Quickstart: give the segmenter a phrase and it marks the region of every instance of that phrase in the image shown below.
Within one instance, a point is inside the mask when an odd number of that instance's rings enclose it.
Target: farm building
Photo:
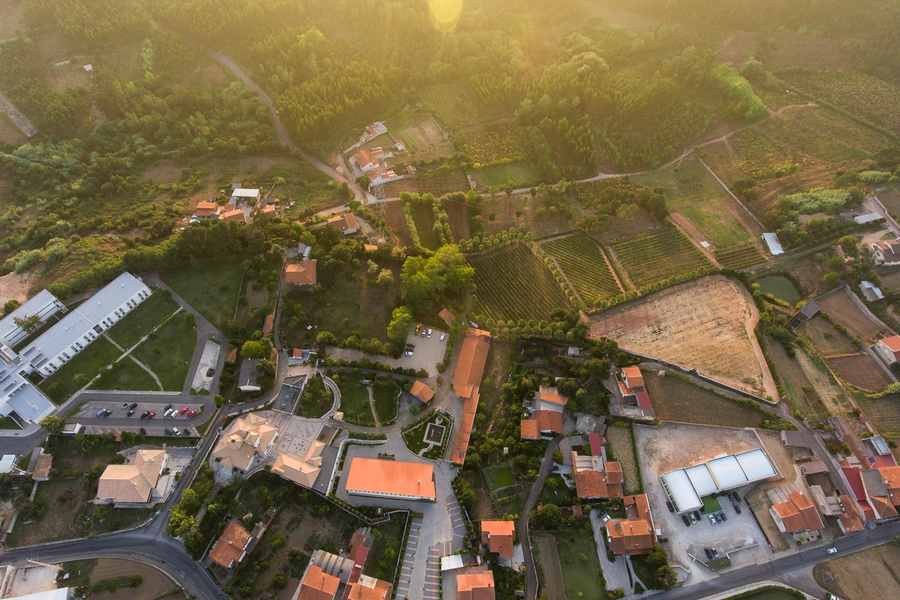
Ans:
[[[231,203],[236,206],[242,203],[250,202],[254,203],[258,202],[261,196],[260,190],[256,188],[245,188],[237,187],[232,190],[230,198]]]
[[[763,233],[762,238],[772,256],[778,256],[784,254],[784,251],[780,241],[776,233]]]
[[[703,505],[702,498],[736,489],[778,476],[776,468],[763,449],[758,448],[734,455],[724,455],[706,462],[672,471],[661,476],[660,481],[664,490],[678,513],[682,513],[700,509]]]
[[[346,489],[349,494],[355,495],[430,501],[434,502],[436,498],[436,491],[433,465],[424,463],[354,457],[351,463],[346,483]]]
[[[886,364],[890,366],[900,361],[900,336],[894,335],[882,339],[877,342],[873,348],[880,358],[882,358]]]
[[[216,202],[201,200],[196,206],[192,215],[192,219],[200,220],[207,219],[218,219],[219,206]]]
[[[864,280],[860,282],[860,290],[864,298],[869,302],[875,302],[884,299],[884,295],[881,289],[871,282]]]

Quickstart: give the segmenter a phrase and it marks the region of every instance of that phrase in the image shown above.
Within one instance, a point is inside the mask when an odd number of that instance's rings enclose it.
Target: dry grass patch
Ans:
[[[853,336],[864,342],[871,343],[884,335],[890,335],[889,330],[866,314],[852,298],[846,288],[841,288],[818,300],[821,309],[831,320],[845,329]]]
[[[616,461],[622,466],[625,494],[639,493],[643,488],[638,465],[630,426],[613,425],[608,428],[606,434],[608,442]]]
[[[656,372],[644,370],[644,378],[658,419],[702,424],[741,427],[758,427],[766,415],[761,410],[740,403],[693,384],[670,372],[665,376],[659,376]]]
[[[821,586],[840,597],[853,600],[871,598],[900,598],[900,546],[889,543],[862,552],[824,562],[815,566],[813,573],[816,580]]]
[[[798,331],[809,339],[818,352],[826,356],[854,353],[859,349],[853,340],[834,326],[828,319],[822,316],[817,316],[812,319],[803,323],[798,327]]]
[[[642,299],[589,318],[589,335],[591,339],[609,338],[615,340],[624,350],[665,361],[689,369],[697,369],[706,376],[754,395],[778,399],[778,392],[755,335],[755,328],[759,318],[757,308],[747,292],[740,284],[725,277],[716,275],[672,287]]]
[[[139,576],[142,581],[140,585],[134,588],[124,587],[112,592],[105,592],[97,595],[104,600],[156,600],[161,599],[170,600],[186,598],[178,586],[167,576],[151,566],[132,561],[116,559],[100,558],[90,573],[90,583],[93,585],[105,580]]]

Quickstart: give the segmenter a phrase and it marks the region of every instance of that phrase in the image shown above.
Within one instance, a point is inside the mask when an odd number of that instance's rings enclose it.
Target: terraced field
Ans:
[[[724,269],[739,270],[748,268],[762,263],[766,260],[757,247],[751,243],[748,243],[721,250],[715,252],[716,258]]]
[[[495,320],[548,319],[554,311],[569,307],[568,301],[550,271],[524,244],[514,243],[484,254],[469,257],[468,261],[475,269],[476,297],[476,313]]]
[[[656,231],[614,243],[611,247],[620,264],[636,287],[640,289],[681,274],[708,268],[710,264],[696,248],[675,227],[667,226]]]
[[[600,247],[586,234],[579,232],[572,235],[547,241],[541,244],[541,249],[555,260],[576,291],[588,305],[623,292],[605,260]]]

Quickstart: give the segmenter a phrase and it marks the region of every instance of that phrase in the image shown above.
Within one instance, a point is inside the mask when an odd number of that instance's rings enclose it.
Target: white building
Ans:
[[[18,343],[26,340],[29,334],[14,320],[37,315],[42,323],[65,309],[61,302],[45,290],[36,295],[0,322],[0,414],[29,422],[37,422],[54,411],[54,404],[26,377],[36,371],[43,377],[50,376],[103,333],[150,296],[151,291],[141,280],[128,273],[123,273],[26,345],[19,353],[7,341]]]
[[[872,243],[870,247],[874,262],[879,265],[890,266],[895,266],[900,265],[900,240],[886,240]]]
[[[239,187],[232,190],[231,197],[231,203],[237,205],[243,202],[254,201],[254,203],[258,202],[261,196],[259,188],[241,188]]]
[[[776,233],[763,233],[761,237],[765,243],[769,251],[772,256],[778,256],[784,254],[784,251],[780,241]]]

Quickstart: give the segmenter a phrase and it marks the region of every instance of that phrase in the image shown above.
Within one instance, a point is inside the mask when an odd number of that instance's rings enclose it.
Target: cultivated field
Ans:
[[[813,571],[814,578],[821,586],[840,597],[849,600],[860,600],[880,598],[900,598],[900,576],[896,567],[900,562],[900,546],[889,543],[865,551],[818,564]]]
[[[658,420],[667,420],[701,424],[740,427],[758,427],[765,415],[761,410],[741,404],[686,381],[671,372],[661,377],[653,370],[644,370],[644,379]]]
[[[567,600],[558,547],[556,539],[551,533],[540,533],[534,535],[537,556],[544,579],[543,583],[547,600]]]
[[[477,183],[477,189],[482,190],[519,188],[533,185],[539,183],[541,179],[539,172],[528,161],[517,161],[515,162],[503,163],[472,170],[470,174]]]
[[[613,243],[611,249],[616,261],[622,267],[633,284],[640,289],[680,274],[696,271],[710,267],[709,263],[697,249],[676,228],[667,226],[656,231]]]
[[[798,331],[807,337],[821,354],[825,356],[856,353],[858,349],[856,343],[849,337],[838,329],[825,317],[819,315],[810,320],[803,323],[798,327]]]
[[[527,142],[524,133],[512,123],[502,123],[504,124],[485,127],[474,127],[461,129],[456,132],[454,137],[460,149],[476,168],[494,163],[498,161],[510,161],[525,158],[521,150]]]
[[[803,92],[851,113],[856,116],[876,125],[895,132],[900,131],[900,88],[884,80],[860,72],[816,71],[797,71],[781,75],[790,83]]]
[[[547,241],[541,244],[541,250],[555,260],[568,280],[582,299],[589,305],[623,292],[616,278],[610,269],[599,246],[586,234],[580,232],[572,235]]]
[[[754,333],[759,316],[755,305],[746,290],[737,283],[725,277],[716,275],[674,286],[645,298],[591,317],[589,323],[591,339],[609,338],[617,341],[624,350],[659,359],[690,369],[697,369],[704,375],[757,396],[768,396],[777,401],[778,392]]]
[[[829,413],[816,390],[805,374],[797,359],[789,356],[782,345],[768,337],[764,335],[762,342],[765,349],[767,358],[782,389],[782,399],[788,403],[793,414],[814,421],[819,421],[827,418]],[[795,350],[796,355],[802,354],[802,350]]]
[[[739,270],[746,269],[762,263],[766,260],[756,245],[752,242],[747,242],[724,249],[716,249],[715,254],[716,259],[722,267],[726,269]]]
[[[527,246],[521,243],[513,243],[496,250],[468,257],[468,261],[475,269],[476,297],[476,312],[495,320],[548,319],[554,311],[568,307],[568,301],[550,272],[543,263],[534,256]]]
[[[395,122],[389,121],[387,124],[392,136],[403,142],[406,147],[407,154],[400,154],[397,158],[403,162],[428,162],[452,156],[454,152],[454,147],[439,124],[432,116],[425,114],[402,117]]]
[[[835,323],[841,326],[853,336],[866,343],[872,343],[882,336],[891,334],[887,329],[867,315],[852,298],[846,288],[842,288],[822,297],[818,301],[823,312]]]
[[[831,357],[826,359],[829,365],[839,378],[856,387],[868,392],[877,392],[893,382],[884,372],[874,358],[864,353],[859,353],[841,356]]]
[[[470,190],[468,180],[464,172],[460,170],[442,170],[433,172],[422,172],[414,177],[391,182],[383,186],[383,196],[387,198],[399,197],[402,192],[421,193],[430,193],[436,196],[440,196],[452,192]]]
[[[900,398],[893,396],[878,399],[860,398],[857,401],[867,419],[871,421],[878,431],[887,438],[896,441],[900,441]]]

